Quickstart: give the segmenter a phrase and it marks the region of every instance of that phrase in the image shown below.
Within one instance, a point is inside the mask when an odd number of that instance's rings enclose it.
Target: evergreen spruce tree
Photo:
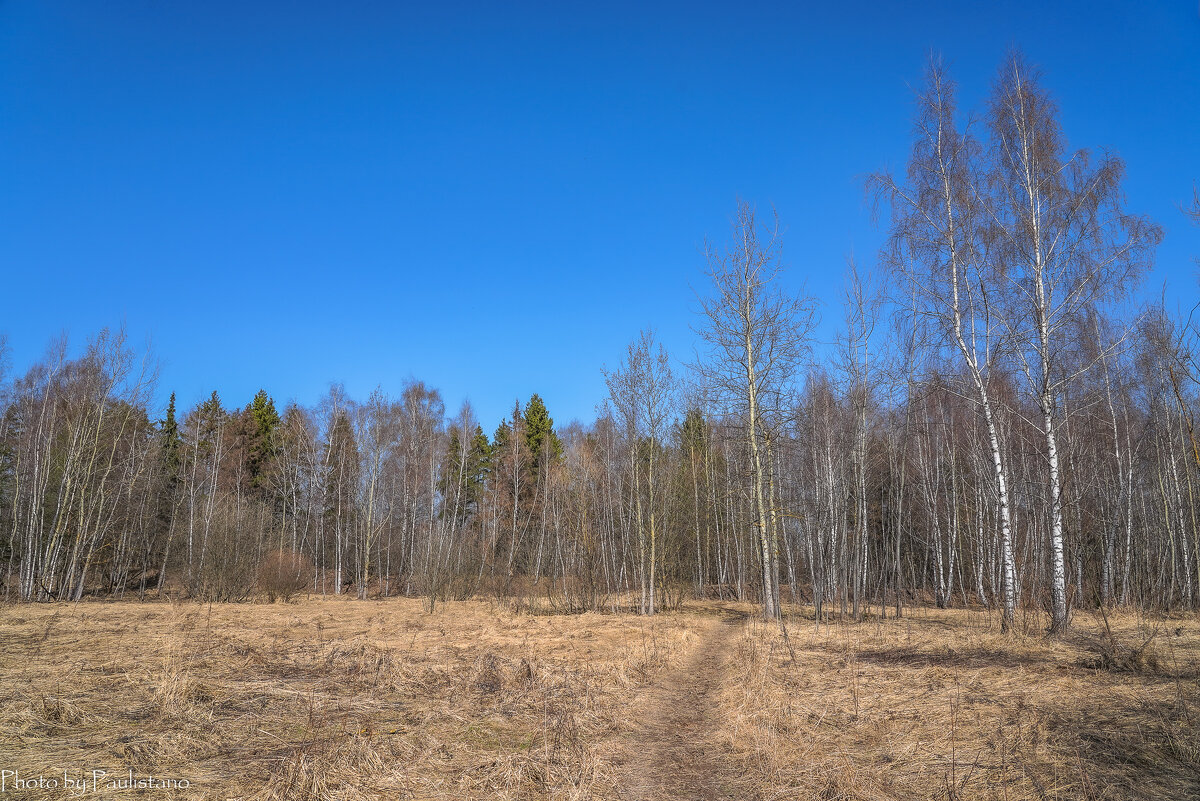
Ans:
[[[165,418],[162,422],[160,428],[160,439],[167,477],[172,486],[178,481],[181,462],[182,441],[176,416],[176,395],[173,391],[170,396]]]
[[[549,415],[544,403],[538,394],[533,394],[526,407],[524,417],[526,443],[533,461],[535,475],[539,475],[544,467],[543,459],[548,458],[551,462],[561,457],[563,450],[561,442],[554,431],[554,421]]]
[[[226,414],[218,394],[214,389],[209,399],[203,402],[195,412],[198,423],[198,434],[205,443],[210,442],[218,429],[224,421]]]
[[[499,424],[492,438],[494,452],[500,452],[508,443],[511,436],[511,428],[507,419],[503,419]]]
[[[493,453],[500,453],[504,447],[508,446],[515,430],[518,436],[525,425],[519,401],[515,401],[511,418],[502,419],[492,439],[493,445]]]
[[[687,413],[683,422],[680,426],[680,442],[682,449],[686,452],[699,454],[703,453],[706,447],[707,431],[707,424],[702,413],[696,409],[691,409]]]
[[[176,500],[180,489],[183,452],[183,444],[176,415],[176,394],[171,392],[165,417],[160,423],[159,436],[160,449],[159,454],[163,469],[158,488],[156,503],[156,524],[163,541],[163,555],[161,561],[156,559],[159,565],[158,583],[160,590],[165,579],[166,563],[170,548],[170,535]]]
[[[252,486],[257,487],[261,486],[266,472],[275,453],[275,433],[281,421],[272,398],[261,388],[246,409],[248,420],[246,463]]]
[[[465,506],[472,506],[480,496],[490,468],[491,446],[481,427],[477,424],[464,453],[461,433],[457,426],[450,426],[447,449],[447,466],[438,488],[445,494],[455,482],[462,481],[462,501]]]
[[[472,440],[470,452],[472,460],[471,465],[471,471],[472,481],[480,488],[486,481],[488,475],[491,471],[493,449],[481,427],[477,424]]]
[[[445,467],[438,482],[438,490],[445,496],[460,479],[460,475],[465,476],[465,465],[460,458],[461,442],[458,425],[451,425],[448,430]]]

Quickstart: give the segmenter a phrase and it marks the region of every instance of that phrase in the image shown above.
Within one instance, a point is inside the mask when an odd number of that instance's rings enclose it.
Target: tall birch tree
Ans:
[[[1086,334],[1085,319],[1099,304],[1118,298],[1145,269],[1162,233],[1155,225],[1123,210],[1121,190],[1125,164],[1115,155],[1103,154],[1094,163],[1086,149],[1070,154],[1060,126],[1057,106],[1035,72],[1019,54],[1012,54],[1002,67],[988,108],[992,143],[989,220],[997,267],[1006,279],[1003,319],[1016,344],[1015,352],[1025,387],[1036,408],[1044,452],[1050,554],[1051,632],[1066,630],[1068,607],[1059,433],[1062,395],[1069,383],[1095,363],[1065,358],[1073,343]]]
[[[709,349],[708,359],[696,367],[728,411],[741,417],[750,466],[753,527],[760,557],[763,611],[766,618],[778,618],[778,548],[769,519],[766,483],[769,457],[766,450],[769,420],[783,411],[787,394],[792,390],[815,322],[815,301],[807,296],[789,294],[783,287],[782,241],[777,218],[769,225],[760,224],[751,205],[740,200],[733,221],[731,242],[725,249],[707,248],[707,261],[712,293],[699,299],[704,323],[697,331]]]

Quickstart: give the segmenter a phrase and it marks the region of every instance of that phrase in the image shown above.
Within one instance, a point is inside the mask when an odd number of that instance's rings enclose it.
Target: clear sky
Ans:
[[[835,321],[846,256],[870,268],[881,237],[862,198],[861,177],[884,166],[902,169],[910,143],[911,95],[931,48],[945,55],[967,106],[979,106],[1006,50],[1016,45],[1043,68],[1072,146],[1111,148],[1127,159],[1127,205],[1160,221],[1167,233],[1150,283],[1183,304],[1195,302],[1200,235],[1177,210],[1200,177],[1200,18],[1196,2],[676,3],[227,2],[6,0],[0,3],[0,330],[8,334],[17,372],[41,356],[49,339],[66,329],[78,347],[98,328],[125,323],[135,344],[150,341],[162,362],[160,400],[174,389],[185,407],[217,388],[228,404],[243,405],[262,386],[277,399],[313,403],[333,380],[361,399],[377,384],[394,393],[410,375],[442,389],[450,413],[468,397],[488,430],[521,398],[540,392],[557,422],[590,418],[605,392],[600,366],[615,364],[640,328],[654,326],[675,357],[690,359],[704,238],[723,240],[738,196],[781,214],[791,282],[826,300],[825,317]]]

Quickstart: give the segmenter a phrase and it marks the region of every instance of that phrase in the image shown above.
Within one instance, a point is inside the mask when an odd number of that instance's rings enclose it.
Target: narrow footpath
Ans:
[[[730,665],[732,645],[741,629],[736,622],[715,622],[698,640],[681,665],[667,672],[645,690],[631,710],[632,718],[629,731],[622,739],[622,755],[618,773],[620,797],[625,801],[724,801],[734,797],[724,753],[712,736],[717,728],[717,693]]]

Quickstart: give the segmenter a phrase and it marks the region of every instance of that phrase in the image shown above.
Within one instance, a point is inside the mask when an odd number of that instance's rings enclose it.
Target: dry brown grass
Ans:
[[[487,602],[454,603],[428,615],[418,600],[314,600],[292,605],[187,605],[111,603],[6,607],[0,613],[0,768],[19,769],[22,777],[93,770],[188,779],[192,788],[122,792],[121,798],[230,798],[278,801],[422,798],[563,799],[613,796],[612,775],[596,754],[596,745],[618,730],[624,700],[686,651],[696,619],[681,616],[529,615]],[[6,797],[64,798],[63,788]]]
[[[921,610],[904,619],[815,627],[811,618],[792,621],[787,643],[778,628],[756,623],[745,630],[738,644],[737,665],[723,688],[726,725],[722,733],[744,776],[741,797],[843,799],[1181,799],[1200,797],[1200,626],[1195,619],[1149,622],[1128,614],[1111,617],[1110,630],[1098,616],[1077,615],[1072,635],[1058,642],[1039,635],[1002,636],[994,619],[982,612]]]
[[[528,614],[488,601],[452,603],[429,615],[420,600],[359,601],[330,599],[286,605],[217,605],[97,603],[0,607],[0,769],[19,769],[24,777],[99,769],[189,780],[191,787],[114,793],[110,797],[358,801],[362,799],[626,799],[635,790],[648,797],[680,797],[679,780],[632,783],[625,774],[644,762],[666,777],[675,754],[690,753],[706,799],[1185,799],[1200,795],[1200,620],[1149,621],[1130,616],[1077,616],[1071,636],[1059,642],[1031,634],[1004,637],[983,612],[920,610],[903,619],[815,627],[802,613],[791,619],[789,639],[752,617],[750,607],[705,602],[662,616]],[[681,697],[711,709],[679,715],[662,706]],[[34,799],[68,798],[61,788],[3,796]]]

